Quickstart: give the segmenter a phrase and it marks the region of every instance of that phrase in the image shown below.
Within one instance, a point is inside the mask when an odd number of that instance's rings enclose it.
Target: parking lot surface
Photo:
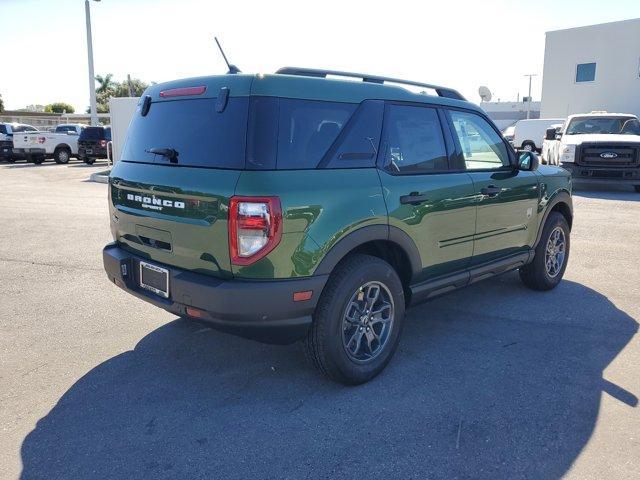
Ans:
[[[105,168],[81,164],[57,165],[48,162],[42,166],[0,164],[0,479],[161,478],[420,478],[636,478],[640,477],[640,345],[637,334],[640,317],[640,195],[630,191],[580,190],[574,196],[575,217],[569,264],[564,281],[551,293],[527,291],[514,272],[447,295],[410,310],[399,349],[389,367],[375,381],[349,389],[323,379],[305,361],[300,345],[269,346],[237,338],[185,321],[131,297],[110,284],[102,270],[101,249],[109,240],[106,185],[87,182],[89,174]]]

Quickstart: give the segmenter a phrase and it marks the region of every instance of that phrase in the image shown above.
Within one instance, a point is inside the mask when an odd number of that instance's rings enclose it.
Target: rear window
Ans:
[[[353,168],[374,166],[382,122],[383,102],[370,100],[360,104],[256,96],[230,98],[222,113],[216,111],[216,99],[195,99],[153,102],[146,116],[137,113],[132,122],[122,155],[122,160],[135,162],[169,164],[168,158],[149,153],[150,149],[172,149],[178,152],[178,165],[231,169],[274,170],[327,168]]]
[[[248,112],[248,97],[229,98],[225,109],[221,112],[216,112],[216,99],[196,99],[153,102],[146,116],[136,113],[132,121],[122,154],[122,160],[135,162],[169,164],[168,159],[162,156],[149,153],[149,149],[174,149],[178,154],[178,165],[234,169],[244,169],[245,157],[246,131]]]
[[[88,127],[83,129],[80,135],[79,140],[100,140],[105,138],[104,133],[104,128],[100,127]]]
[[[0,124],[0,133],[5,134],[7,134],[7,129],[5,125],[4,124]]]

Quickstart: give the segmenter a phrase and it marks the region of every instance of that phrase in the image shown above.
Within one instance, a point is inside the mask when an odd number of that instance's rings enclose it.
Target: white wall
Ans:
[[[122,150],[130,122],[135,112],[139,97],[120,97],[109,99],[109,105],[111,117],[113,152],[113,159],[114,163],[120,160]]]
[[[622,21],[557,31],[547,32],[546,37],[542,98],[541,117],[565,117],[571,114],[602,110],[619,113],[634,113],[640,115],[640,19]],[[575,83],[577,64],[596,62],[595,82]]]

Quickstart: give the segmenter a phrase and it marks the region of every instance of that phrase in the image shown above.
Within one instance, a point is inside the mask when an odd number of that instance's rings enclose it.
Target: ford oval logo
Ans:
[[[600,154],[600,157],[606,159],[610,159],[617,158],[618,155],[614,152],[604,152]]]

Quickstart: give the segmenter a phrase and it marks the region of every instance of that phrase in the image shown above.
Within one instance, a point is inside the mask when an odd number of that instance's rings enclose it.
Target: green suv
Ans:
[[[288,343],[303,339],[309,360],[328,377],[350,385],[369,381],[387,365],[397,347],[407,306],[516,268],[525,284],[535,290],[548,290],[559,284],[567,265],[572,218],[571,177],[564,169],[538,165],[537,156],[528,152],[518,156],[481,109],[450,88],[375,76],[313,69],[284,68],[271,75],[230,74],[175,81],[151,86],[141,98],[120,158],[111,172],[109,190],[110,221],[114,241],[103,249],[104,266],[110,280],[133,295],[181,317],[206,322],[217,329],[264,342]]]

